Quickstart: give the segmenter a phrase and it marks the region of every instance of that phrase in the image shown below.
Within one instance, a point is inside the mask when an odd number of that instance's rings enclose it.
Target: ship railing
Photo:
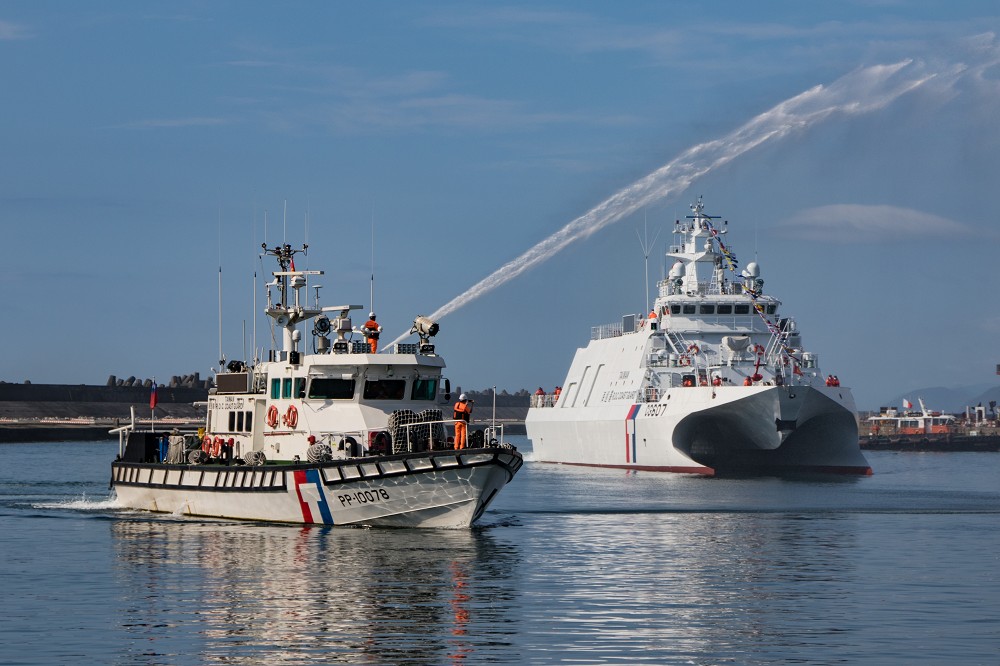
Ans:
[[[611,323],[593,327],[592,326],[591,335],[591,340],[598,340],[613,337],[619,337],[623,335],[623,325],[620,323]]]
[[[535,394],[531,396],[530,407],[535,408],[555,407],[558,400],[559,396],[554,394]]]
[[[647,329],[649,321],[640,315],[629,315],[625,317],[630,319],[629,327],[626,327],[624,323],[617,322],[591,327],[591,340],[598,340],[643,332]]]
[[[389,454],[408,453],[454,449],[454,427],[458,420],[454,419],[441,419],[389,425],[383,428],[336,434],[332,438],[339,442],[352,438],[361,445],[355,450],[356,456],[351,456],[351,452],[345,449],[350,457],[384,453]],[[504,433],[504,424],[492,422],[478,430],[473,430],[471,422],[467,425],[466,448],[476,448],[495,445],[503,441]],[[379,441],[379,434],[389,435],[385,440]],[[386,448],[375,448],[381,444]]]
[[[640,402],[647,403],[654,403],[659,402],[660,396],[662,392],[660,387],[656,386],[646,386],[641,390],[639,398],[640,398]]]
[[[392,453],[416,453],[422,451],[441,451],[455,448],[455,439],[448,435],[449,429],[453,434],[457,419],[442,419],[438,421],[423,421],[416,423],[400,424],[402,432],[392,433],[390,428]],[[503,441],[503,423],[491,422],[481,430],[472,430],[472,423],[467,424],[466,433],[466,448],[479,448],[485,446],[495,446]],[[480,436],[482,432],[482,441],[478,441]]]

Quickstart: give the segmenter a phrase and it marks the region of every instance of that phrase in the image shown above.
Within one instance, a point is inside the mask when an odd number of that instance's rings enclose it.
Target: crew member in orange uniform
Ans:
[[[471,417],[474,401],[468,401],[465,393],[460,395],[459,400],[454,406],[453,418],[455,421],[455,437],[454,445],[455,449],[463,449],[467,447],[467,430]]]
[[[371,353],[377,353],[377,346],[379,335],[383,328],[376,322],[376,314],[371,311],[369,315],[370,319],[363,326],[367,341],[370,347]]]

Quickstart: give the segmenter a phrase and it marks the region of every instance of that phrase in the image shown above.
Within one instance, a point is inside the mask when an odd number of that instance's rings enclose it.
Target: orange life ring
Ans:
[[[221,437],[215,437],[212,443],[212,449],[211,453],[212,457],[218,457],[220,453],[223,440]]]
[[[266,422],[269,427],[274,428],[277,426],[279,417],[278,409],[275,405],[271,405],[268,409],[266,417]]]
[[[696,354],[700,353],[700,349],[697,344],[692,344],[688,347],[687,351],[691,353]]]
[[[294,405],[290,405],[286,411],[284,418],[284,422],[289,428],[294,429],[297,424],[298,415],[296,407]]]
[[[691,366],[691,360],[689,356],[685,355],[681,355],[678,361],[678,366]]]
[[[203,440],[201,450],[207,454],[211,454],[210,453],[212,446],[212,436],[206,435]]]

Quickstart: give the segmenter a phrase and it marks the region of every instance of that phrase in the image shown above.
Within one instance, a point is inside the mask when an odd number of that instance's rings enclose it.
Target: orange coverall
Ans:
[[[467,445],[467,427],[471,417],[472,405],[467,401],[461,401],[455,403],[453,418],[455,421],[455,438],[454,445],[455,449],[464,449]]]
[[[370,346],[371,353],[377,353],[377,346],[380,329],[380,325],[373,319],[369,319],[364,325],[367,341]]]

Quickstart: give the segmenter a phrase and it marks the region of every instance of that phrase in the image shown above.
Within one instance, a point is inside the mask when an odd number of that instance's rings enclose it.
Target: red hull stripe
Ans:
[[[300,486],[307,482],[306,474],[306,470],[297,470],[293,471],[296,491],[303,517],[304,523],[313,523],[311,511],[308,503],[303,499]]]
[[[625,429],[626,459],[625,463],[636,463],[636,445],[635,420],[640,408],[640,404],[633,404],[626,417]],[[628,421],[632,421],[632,432],[630,436],[629,432]]]

